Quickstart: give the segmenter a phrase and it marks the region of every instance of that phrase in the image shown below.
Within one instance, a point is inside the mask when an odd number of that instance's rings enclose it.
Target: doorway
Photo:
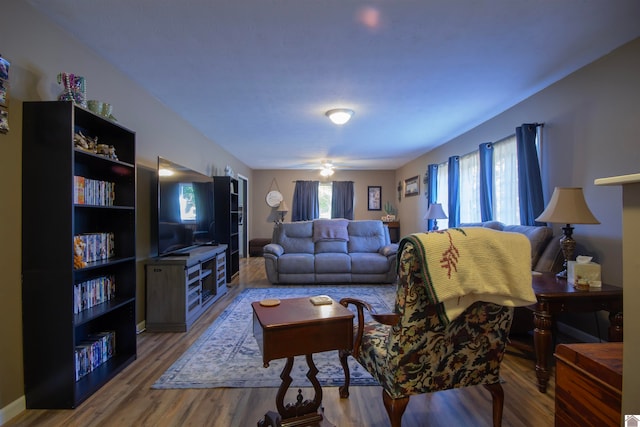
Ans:
[[[238,205],[239,213],[239,254],[240,258],[246,258],[248,253],[248,225],[249,221],[248,214],[250,211],[248,204],[248,178],[238,173],[238,180],[239,186],[238,193],[239,207]]]

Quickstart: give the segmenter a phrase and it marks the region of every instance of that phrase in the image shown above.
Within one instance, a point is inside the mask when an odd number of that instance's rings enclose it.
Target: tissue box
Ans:
[[[601,282],[601,266],[598,264],[593,262],[583,263],[579,263],[576,261],[569,261],[567,267],[567,278],[570,283],[578,285],[591,285],[592,283],[596,286]]]

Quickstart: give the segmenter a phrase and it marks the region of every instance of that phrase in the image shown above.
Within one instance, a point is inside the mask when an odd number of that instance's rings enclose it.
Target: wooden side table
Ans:
[[[388,226],[389,231],[390,239],[392,243],[398,243],[400,240],[401,235],[400,232],[400,225],[398,221],[392,221],[390,222],[384,222],[384,224]]]
[[[335,301],[329,305],[313,305],[307,297],[281,300],[278,306],[263,306],[258,302],[253,302],[253,332],[263,356],[263,361],[265,368],[273,359],[286,358],[287,361],[281,375],[282,383],[279,388],[276,398],[276,407],[282,419],[281,423],[274,421],[274,412],[268,412],[264,420],[258,421],[258,426],[279,425],[287,427],[314,425],[330,426],[318,411],[322,398],[322,389],[316,377],[318,371],[312,359],[312,353],[335,350],[350,350],[353,346],[353,313]],[[295,356],[305,355],[309,369],[307,376],[313,386],[315,398],[306,401],[299,389],[296,403],[284,404],[284,398],[292,380],[290,376]]]
[[[535,305],[529,308],[533,309],[534,331],[534,344],[536,359],[536,373],[539,391],[545,393],[549,378],[549,366],[552,349],[554,324],[556,315],[563,312],[588,312],[604,310],[609,312],[609,341],[622,342],[623,322],[622,306],[623,307],[622,288],[605,284],[600,288],[591,288],[587,290],[579,290],[566,280],[556,278],[553,273],[533,274],[532,285],[537,301]]]

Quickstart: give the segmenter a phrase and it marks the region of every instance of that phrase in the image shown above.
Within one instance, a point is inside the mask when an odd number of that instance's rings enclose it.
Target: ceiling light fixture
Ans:
[[[328,110],[325,114],[334,124],[338,125],[342,125],[348,122],[355,113],[354,111],[349,109],[343,108],[334,109]]]
[[[334,167],[332,163],[328,162],[324,162],[322,166],[322,168],[321,173],[320,171],[321,176],[326,177],[332,176],[334,173]]]

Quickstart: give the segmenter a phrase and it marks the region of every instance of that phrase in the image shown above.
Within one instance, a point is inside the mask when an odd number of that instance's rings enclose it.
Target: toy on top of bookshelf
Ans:
[[[115,147],[113,145],[103,144],[98,144],[98,136],[92,137],[84,135],[81,131],[74,132],[74,147],[77,149],[94,154],[97,154],[114,160],[118,160],[116,153]]]
[[[73,259],[74,269],[78,269],[86,267],[87,263],[84,260],[84,254],[86,243],[78,236],[74,236],[74,255]]]

